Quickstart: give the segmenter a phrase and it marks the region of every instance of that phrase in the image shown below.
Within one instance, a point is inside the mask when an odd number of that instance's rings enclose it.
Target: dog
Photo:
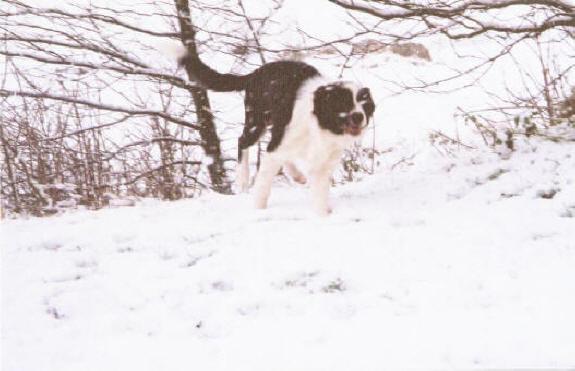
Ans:
[[[247,75],[226,74],[218,72],[207,65],[196,55],[187,53],[179,58],[178,62],[192,72],[194,80],[206,89],[219,92],[245,91],[245,122],[242,134],[238,140],[238,161],[237,182],[242,192],[247,192],[249,185],[249,148],[261,138],[267,130],[271,130],[271,138],[254,183],[254,204],[257,209],[266,209],[273,179],[282,168],[295,181],[303,184],[308,181],[295,165],[294,160],[307,164],[313,207],[317,214],[324,216],[332,212],[328,202],[328,195],[332,175],[344,151],[361,137],[375,111],[375,105],[369,89],[352,82],[340,81],[330,81],[322,76],[313,66],[297,61],[278,61],[265,64]]]

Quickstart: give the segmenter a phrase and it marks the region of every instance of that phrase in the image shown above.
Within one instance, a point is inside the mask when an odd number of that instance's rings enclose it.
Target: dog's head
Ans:
[[[338,135],[345,135],[358,136],[362,134],[363,130],[368,124],[368,120],[372,117],[375,110],[375,105],[369,89],[364,87],[360,87],[353,83],[349,82],[339,82],[321,86],[314,91],[314,108],[313,113],[317,116],[320,127]]]

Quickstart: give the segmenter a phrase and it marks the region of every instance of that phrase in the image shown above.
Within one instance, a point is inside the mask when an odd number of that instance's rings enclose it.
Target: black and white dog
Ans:
[[[254,187],[256,208],[266,208],[273,178],[282,167],[296,182],[305,183],[306,179],[293,163],[297,160],[304,162],[308,167],[313,205],[318,214],[327,216],[331,211],[328,202],[328,193],[332,174],[340,160],[343,150],[351,146],[362,134],[376,108],[369,89],[350,82],[331,82],[322,77],[315,68],[302,62],[290,61],[279,61],[266,64],[247,75],[222,74],[212,69],[195,56],[186,54],[178,61],[194,74],[194,79],[207,89],[220,92],[231,91],[245,91],[245,126],[238,142],[238,158],[239,162],[237,179],[240,189],[245,192],[249,186],[249,148],[261,138],[267,129],[271,129],[271,139],[257,175]]]

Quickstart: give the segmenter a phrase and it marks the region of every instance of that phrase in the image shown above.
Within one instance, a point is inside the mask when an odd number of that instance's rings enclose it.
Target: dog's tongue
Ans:
[[[359,135],[361,132],[361,126],[347,125],[344,129],[344,133],[347,134],[355,136]]]

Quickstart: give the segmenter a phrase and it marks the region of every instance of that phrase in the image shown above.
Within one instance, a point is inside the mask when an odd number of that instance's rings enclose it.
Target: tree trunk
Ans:
[[[196,110],[197,120],[200,127],[199,132],[201,140],[201,145],[206,155],[210,157],[212,161],[208,168],[209,174],[213,189],[217,192],[225,194],[231,194],[231,185],[227,180],[221,150],[220,142],[214,122],[211,110],[209,98],[205,89],[201,88],[189,88]],[[188,0],[174,0],[178,17],[180,28],[181,41],[187,48],[189,54],[197,56],[197,50],[195,40],[195,31],[192,23]],[[192,71],[186,69],[189,78],[193,77]]]

